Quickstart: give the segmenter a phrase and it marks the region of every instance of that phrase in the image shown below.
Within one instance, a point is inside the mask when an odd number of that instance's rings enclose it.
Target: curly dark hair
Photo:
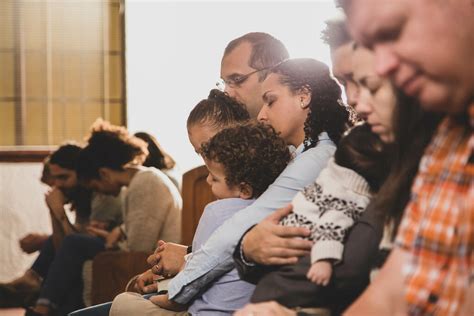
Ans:
[[[386,178],[390,169],[389,152],[384,144],[377,135],[372,132],[370,125],[364,123],[356,126],[349,130],[340,141],[338,145],[334,156],[336,164],[354,171],[364,178],[368,183],[370,188],[373,193],[377,193]]]
[[[284,140],[279,137],[277,132],[271,127],[262,123],[250,122],[223,129],[202,146],[202,156],[206,159],[220,163],[224,166],[226,177],[226,183],[230,186],[238,185],[242,183],[248,184],[253,190],[253,198],[259,197],[280,174],[284,170],[291,159],[290,153]]]
[[[74,170],[80,155],[82,148],[80,145],[73,143],[67,143],[62,145],[55,151],[49,156],[47,163],[50,164],[54,164],[59,166],[62,168],[70,170]],[[45,163],[46,166],[46,160]]]
[[[343,134],[352,124],[349,118],[349,113],[343,104],[341,97],[341,89],[331,75],[328,66],[321,62],[310,58],[300,58],[296,59],[290,59],[274,67],[270,72],[280,75],[280,83],[288,87],[294,93],[308,90],[311,94],[311,100],[309,106],[310,111],[304,125],[305,137],[305,150],[316,146],[318,142],[319,134],[323,132],[327,132],[331,140],[337,145]]]
[[[209,123],[212,127],[217,128],[227,127],[232,124],[249,121],[250,117],[245,105],[237,101],[218,89],[212,89],[209,94],[208,98],[200,101],[193,109],[190,113],[187,120],[187,126],[188,128],[196,124]]]
[[[324,43],[328,44],[331,50],[334,50],[352,41],[352,39],[347,28],[345,20],[341,18],[337,19],[333,19],[325,21],[326,27],[321,33],[321,38]]]
[[[130,134],[125,127],[112,125],[108,122],[101,120],[97,120],[93,125],[91,129],[91,133],[87,140],[87,146],[81,151],[76,168],[77,175],[80,180],[85,181],[99,178],[99,169],[104,167],[120,171],[124,170],[124,165],[133,162],[139,164],[143,163],[148,154],[147,146],[146,142]]]

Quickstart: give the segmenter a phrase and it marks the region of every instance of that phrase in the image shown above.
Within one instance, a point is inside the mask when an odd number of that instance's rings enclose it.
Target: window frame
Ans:
[[[0,163],[13,163],[36,162],[43,162],[45,158],[53,152],[59,146],[38,146],[19,145],[15,146],[0,146]],[[121,64],[122,70],[121,83],[122,87],[121,92],[121,100],[123,100],[121,107],[121,125],[127,126],[127,102],[126,79],[126,49],[125,32],[126,28],[125,23],[125,0],[103,0],[103,4],[115,5],[119,5],[119,18],[121,19],[120,28],[121,34],[120,41],[122,49],[119,55],[121,55]],[[24,121],[25,114],[23,114],[25,110],[23,101],[23,97],[19,90],[21,90],[21,79],[19,75],[22,66],[20,53],[18,51],[20,46],[15,43],[14,52],[16,52],[14,59],[14,76],[13,80],[16,97],[3,101],[9,101],[14,103],[15,107],[15,117],[21,118],[17,121]],[[15,127],[15,139],[22,138],[25,123],[23,122]],[[19,41],[20,35],[16,34],[20,30],[14,30],[15,34],[14,41]],[[16,0],[13,6],[17,6]]]

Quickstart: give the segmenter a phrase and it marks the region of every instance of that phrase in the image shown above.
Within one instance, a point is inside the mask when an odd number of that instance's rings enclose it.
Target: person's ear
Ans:
[[[253,190],[252,188],[249,184],[245,183],[241,183],[239,186],[240,193],[239,194],[239,198],[244,199],[249,199],[253,197]]]
[[[311,98],[311,92],[309,88],[305,87],[304,87],[299,90],[297,95],[299,99],[300,105],[300,106],[302,109],[306,109],[310,106]]]

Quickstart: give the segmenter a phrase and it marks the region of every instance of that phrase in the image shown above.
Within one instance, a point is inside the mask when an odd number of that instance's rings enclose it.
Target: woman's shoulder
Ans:
[[[129,186],[129,190],[135,187],[143,187],[144,185],[149,186],[162,186],[164,185],[177,190],[176,186],[172,182],[166,174],[160,170],[153,167],[145,167],[141,166],[133,178]]]
[[[319,143],[314,147],[308,148],[310,149],[305,150],[296,156],[289,165],[289,167],[293,165],[304,167],[306,169],[315,164],[321,167],[325,167],[328,161],[334,154],[336,147],[334,143],[330,140],[323,143]]]

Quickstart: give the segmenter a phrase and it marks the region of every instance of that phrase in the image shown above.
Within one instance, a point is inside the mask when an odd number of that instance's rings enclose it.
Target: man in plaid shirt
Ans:
[[[474,2],[470,0],[397,0],[390,1],[370,0],[340,0],[341,4],[347,15],[350,29],[356,41],[372,49],[376,56],[376,68],[379,74],[390,77],[395,85],[409,95],[417,97],[426,110],[443,112],[447,115],[440,125],[420,164],[419,171],[412,188],[412,197],[405,210],[404,216],[396,238],[396,247],[374,283],[347,311],[348,315],[474,315],[472,303],[474,299],[474,155],[474,63],[472,55],[474,51]]]

